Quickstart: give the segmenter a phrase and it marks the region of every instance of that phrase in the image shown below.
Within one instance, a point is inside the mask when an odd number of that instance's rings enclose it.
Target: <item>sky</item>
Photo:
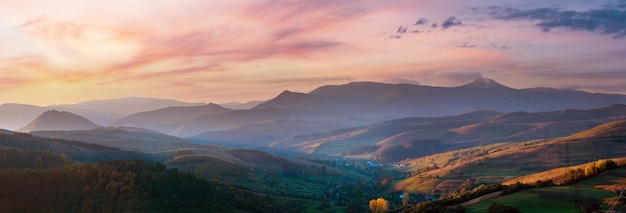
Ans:
[[[0,0],[0,103],[20,103],[45,105],[134,96],[166,98],[192,102],[215,102],[266,100],[274,97],[284,90],[308,92],[320,86],[343,84],[355,81],[371,81],[389,83],[407,83],[432,86],[458,86],[480,76],[493,79],[512,88],[549,87],[597,92],[626,94],[626,0],[601,1],[581,0],[545,1],[521,1],[379,0],[356,0],[344,1],[322,0],[188,0],[182,1],[160,0],[75,0],[36,1],[22,0]]]

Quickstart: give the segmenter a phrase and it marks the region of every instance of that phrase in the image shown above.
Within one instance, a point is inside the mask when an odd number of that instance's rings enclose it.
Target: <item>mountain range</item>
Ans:
[[[342,156],[348,156],[375,159],[382,161],[397,161],[408,158],[415,158],[437,153],[444,151],[502,142],[513,142],[560,137],[572,134],[609,122],[626,119],[626,105],[612,105],[606,107],[584,110],[564,110],[532,113],[524,112],[500,113],[493,111],[479,111],[453,116],[426,118],[407,118],[388,121],[359,128],[346,129],[323,133],[296,136],[288,140],[276,142],[269,146],[279,149],[321,155]]]
[[[561,178],[569,180],[577,172],[588,178],[585,163],[601,159],[622,157],[619,165],[625,165],[626,96],[547,88],[513,89],[490,79],[479,78],[458,87],[435,87],[405,84],[389,84],[370,82],[355,82],[342,85],[322,86],[308,93],[285,91],[274,98],[261,103],[232,103],[226,107],[217,104],[191,103],[164,99],[132,98],[91,101],[70,105],[37,106],[18,104],[0,104],[0,114],[4,120],[3,125],[19,131],[0,130],[0,162],[46,162],[48,158],[27,156],[57,156],[80,173],[92,164],[77,164],[73,162],[138,159],[154,162],[155,168],[174,168],[185,173],[186,179],[156,181],[145,171],[139,170],[136,177],[150,189],[186,182],[191,177],[229,182],[238,186],[229,190],[249,190],[289,206],[292,211],[316,212],[329,209],[364,212],[368,209],[351,209],[355,206],[364,207],[372,197],[386,198],[396,211],[407,205],[398,195],[408,195],[408,202],[422,202],[421,195],[416,197],[411,194],[417,192],[447,199],[453,196],[462,197],[466,193],[491,187],[482,184],[519,185],[510,181],[522,180],[540,187],[537,177],[554,168],[569,169]],[[100,172],[89,178],[99,183],[76,189],[85,193],[96,188],[115,193],[115,182],[99,182]],[[109,177],[120,180],[135,175],[111,170]],[[23,175],[40,174],[35,171],[23,170]],[[217,188],[199,189],[212,194]],[[17,172],[13,167],[1,172]],[[102,168],[112,168],[98,162]],[[128,165],[122,161],[108,161]],[[585,171],[571,170],[584,167]],[[50,170],[53,175],[60,173]],[[5,179],[15,176],[5,175]]]
[[[422,155],[455,147],[467,147],[481,143],[491,143],[505,141],[515,141],[562,136],[620,118],[625,114],[624,106],[614,104],[626,104],[626,95],[590,93],[581,91],[546,88],[513,89],[490,79],[480,77],[469,83],[455,87],[436,87],[406,84],[390,84],[370,82],[355,82],[342,85],[322,86],[308,93],[285,91],[274,98],[261,103],[250,109],[229,109],[216,104],[189,103],[165,99],[127,98],[84,102],[72,105],[57,105],[49,107],[65,108],[78,115],[89,113],[81,123],[70,119],[43,119],[45,112],[38,119],[28,114],[47,110],[47,108],[13,104],[0,106],[0,113],[14,112],[28,118],[33,117],[31,123],[20,130],[25,132],[45,130],[89,130],[100,126],[131,127],[140,128],[189,139],[196,142],[274,149],[324,155],[351,155],[392,161],[402,158],[405,154],[390,158],[388,153],[411,153],[411,147],[421,147],[425,144],[432,144],[433,150],[416,152]],[[87,122],[97,115],[86,111],[112,114],[108,125]],[[60,122],[71,126],[52,126]],[[566,110],[571,108],[584,110]]]
[[[124,126],[145,128],[181,137],[193,137],[199,140],[215,141],[211,136],[222,135],[226,132],[237,132],[241,133],[242,129],[253,129],[258,132],[271,127],[267,124],[287,122],[310,129],[309,133],[369,125],[385,121],[409,117],[434,117],[455,115],[480,110],[491,110],[504,113],[517,111],[536,112],[569,109],[587,109],[606,106],[613,104],[626,104],[626,95],[590,93],[582,91],[545,88],[515,89],[503,85],[491,79],[479,77],[473,81],[457,87],[436,87],[406,84],[390,84],[370,82],[355,82],[342,85],[329,85],[320,87],[308,93],[285,91],[274,98],[262,103],[252,102],[255,107],[250,109],[228,109],[216,104],[189,103],[166,99],[140,98],[125,98],[106,100],[87,101],[71,105],[55,105],[46,107],[12,104],[0,105],[0,114],[21,116],[8,116],[3,125],[14,127],[6,129],[16,129],[24,126],[39,114],[51,108],[63,109],[86,118],[102,126]],[[270,133],[262,138],[268,138],[260,143],[273,142],[268,140],[286,139],[301,134],[306,134],[306,131],[266,131]],[[218,141],[228,142],[228,137],[220,136]],[[18,118],[22,119],[23,125],[15,127]]]
[[[190,103],[167,99],[136,97],[127,97],[125,98],[87,101],[74,104],[67,104],[44,106],[38,106],[25,104],[11,103],[7,103],[0,105],[0,116],[3,120],[0,123],[0,128],[12,130],[16,130],[28,124],[44,112],[49,110],[66,111],[84,117],[97,124],[103,126],[109,125],[115,120],[134,113],[176,106],[193,106],[204,105],[204,103]]]
[[[206,104],[208,105],[190,106],[180,106],[170,107],[148,111],[136,113],[127,116],[116,120],[111,124],[114,126],[124,126],[141,127],[156,130],[162,132],[168,133],[173,131],[181,125],[202,115],[211,115],[220,114],[233,111],[216,104]]]
[[[437,87],[403,84],[388,84],[369,82],[356,82],[343,85],[320,87],[309,93],[295,93],[286,91],[277,97],[259,105],[253,109],[298,109],[344,111],[357,115],[407,117],[413,117],[420,116],[425,117],[444,116],[485,109],[503,112],[524,111],[532,112],[565,109],[570,108],[583,109],[599,107],[619,103],[626,103],[626,96],[620,95],[591,93],[573,90],[563,90],[547,88],[513,89],[498,83],[491,79],[478,78],[473,81],[459,87]]]
[[[113,124],[123,126],[129,125],[157,130],[165,133],[183,137],[190,137],[211,140],[200,136],[202,133],[231,130],[245,125],[249,127],[255,124],[265,125],[267,121],[288,120],[314,121],[343,120],[345,124],[342,128],[368,125],[388,120],[410,117],[432,117],[452,115],[484,109],[505,112],[524,111],[533,112],[568,109],[568,108],[585,109],[600,107],[615,104],[626,104],[626,95],[589,93],[581,91],[546,88],[515,89],[507,87],[491,79],[478,78],[473,81],[457,87],[437,87],[403,84],[389,84],[370,82],[355,82],[342,85],[322,86],[308,93],[285,91],[274,98],[264,102],[249,110],[234,110],[217,113],[200,113],[194,119],[187,115],[195,113],[181,111],[164,113],[160,119],[158,114],[136,114],[118,120]],[[162,120],[155,123],[146,124],[134,122],[138,120],[151,120],[149,119]],[[180,115],[180,119],[163,122],[167,116]],[[294,135],[281,134],[274,138],[282,138]]]

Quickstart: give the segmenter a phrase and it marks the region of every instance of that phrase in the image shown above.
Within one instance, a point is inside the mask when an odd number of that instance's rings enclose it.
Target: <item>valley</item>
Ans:
[[[536,211],[553,202],[561,206],[582,206],[591,210],[623,208],[622,200],[615,205],[603,204],[622,188],[626,153],[626,96],[544,88],[514,89],[482,77],[458,87],[441,87],[365,82],[323,86],[308,93],[286,91],[267,101],[225,105],[186,102],[149,98],[122,98],[43,107],[17,104],[0,104],[0,114],[7,115],[0,131],[0,183],[14,186],[0,191],[0,208],[15,211],[36,211],[23,203],[31,200],[51,211],[116,212],[135,211],[142,212],[167,211],[186,205],[185,211],[250,212],[368,212],[371,199],[383,198],[392,212],[483,212],[496,203],[528,212]],[[39,197],[30,194],[34,188],[19,189],[38,179],[44,182],[34,187],[52,187]],[[613,163],[589,176],[586,165],[604,159]],[[45,200],[51,194],[68,194],[65,201]],[[527,206],[522,200],[538,200],[536,206]],[[165,202],[165,195],[177,194],[175,199]],[[43,183],[59,182],[59,189]],[[55,202],[65,202],[67,205],[51,205]],[[81,184],[70,187],[72,181]]]

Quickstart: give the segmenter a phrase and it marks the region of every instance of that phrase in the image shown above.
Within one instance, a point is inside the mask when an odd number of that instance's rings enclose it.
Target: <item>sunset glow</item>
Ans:
[[[217,102],[267,100],[286,90],[305,92],[326,84],[342,84],[354,81],[370,81],[441,86],[457,86],[482,75],[516,88],[541,87],[569,88],[595,92],[626,94],[626,24],[626,4],[622,1],[551,1],[546,3],[534,1],[422,1],[408,0],[386,1],[311,1],[289,0],[259,1],[248,0],[224,1],[71,1],[34,1],[0,0],[0,103],[16,102],[43,105],[132,96],[169,98],[193,102]],[[571,11],[578,15],[553,18],[560,11]]]

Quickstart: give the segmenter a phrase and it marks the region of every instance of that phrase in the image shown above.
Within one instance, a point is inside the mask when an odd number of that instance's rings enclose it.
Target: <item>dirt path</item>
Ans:
[[[481,202],[487,200],[500,196],[502,193],[502,191],[497,191],[499,192],[495,192],[488,194],[482,196],[465,202],[458,205],[465,207]]]

